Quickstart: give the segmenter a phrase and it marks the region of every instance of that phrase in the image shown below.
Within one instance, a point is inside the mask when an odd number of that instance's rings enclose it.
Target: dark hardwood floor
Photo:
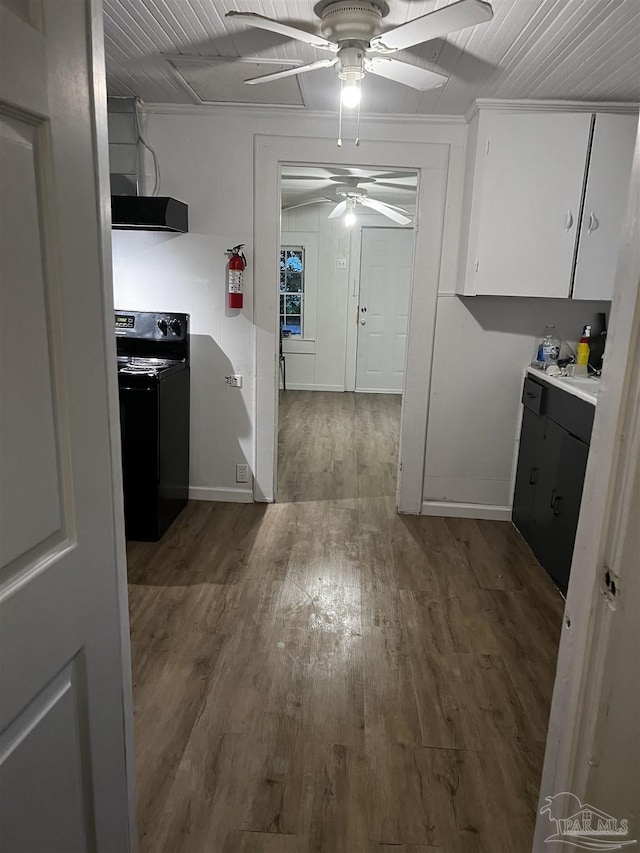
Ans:
[[[280,394],[278,457],[278,489],[277,498],[279,502],[395,496],[396,486],[401,395],[389,395],[299,391],[287,391]]]
[[[515,529],[501,522],[398,516],[394,508],[399,397],[285,392],[281,410],[280,504],[266,505],[191,503],[159,544],[129,543],[129,565],[141,853],[530,853],[563,601]]]

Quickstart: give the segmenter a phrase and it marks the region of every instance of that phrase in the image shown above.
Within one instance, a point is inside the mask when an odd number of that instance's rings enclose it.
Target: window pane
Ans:
[[[304,311],[304,247],[281,247],[279,288],[280,296],[280,313],[283,329],[290,335],[302,336],[303,332],[302,320]]]
[[[295,295],[287,294],[286,299],[286,314],[301,314],[301,295]]]
[[[287,291],[292,292],[302,292],[302,275],[297,272],[288,272],[286,280],[287,288],[286,286]]]
[[[292,335],[301,335],[301,319],[300,315],[287,315],[285,324],[284,328],[290,331]]]
[[[302,251],[289,251],[288,256],[286,260],[286,265],[287,271],[301,273],[303,268],[302,255]]]

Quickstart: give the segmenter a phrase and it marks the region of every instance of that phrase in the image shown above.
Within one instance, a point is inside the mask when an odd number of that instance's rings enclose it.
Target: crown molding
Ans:
[[[465,119],[468,124],[479,110],[484,109],[525,112],[601,112],[625,114],[637,114],[640,108],[640,104],[633,102],[610,102],[562,100],[514,100],[492,99],[487,98],[476,100],[466,114]]]
[[[288,105],[250,106],[231,104],[205,104],[151,103],[142,102],[140,106],[141,112],[147,115],[200,115],[250,117],[263,119],[284,118],[327,120],[337,122],[337,111],[314,111]],[[361,125],[372,124],[458,125],[466,125],[466,118],[461,115],[383,114],[374,114],[361,115],[360,120]]]
[[[465,115],[407,114],[388,114],[372,113],[360,116],[361,125],[374,124],[416,125],[429,126],[439,125],[458,126],[468,124],[478,111],[485,109],[524,112],[592,112],[627,114],[639,114],[640,104],[633,102],[614,102],[555,100],[521,100],[477,99]],[[283,105],[258,106],[254,105],[204,103],[200,104],[168,103],[150,103],[142,102],[140,108],[142,113],[148,115],[174,115],[229,116],[262,119],[287,118],[337,121],[337,112],[308,110],[301,106]]]

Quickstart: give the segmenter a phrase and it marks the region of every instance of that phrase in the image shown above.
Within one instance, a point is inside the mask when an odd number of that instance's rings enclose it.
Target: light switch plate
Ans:
[[[336,268],[339,270],[346,270],[347,268],[347,259],[345,258],[337,258],[336,261]]]
[[[225,383],[231,387],[235,387],[242,388],[242,375],[232,375],[228,376],[225,376]]]

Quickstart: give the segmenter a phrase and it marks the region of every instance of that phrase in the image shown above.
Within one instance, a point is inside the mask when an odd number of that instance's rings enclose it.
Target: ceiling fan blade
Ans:
[[[472,26],[491,20],[494,13],[490,4],[481,0],[459,0],[451,5],[436,10],[372,38],[370,44],[372,50],[382,52],[401,50],[448,34]]]
[[[365,67],[367,71],[421,91],[436,88],[447,82],[448,77],[417,66],[412,65],[387,57],[376,57],[365,60]]]
[[[340,202],[339,202],[329,215],[328,219],[333,219],[342,216],[345,212],[347,208],[347,201],[345,200]]]
[[[244,83],[251,85],[279,80],[288,77],[315,70],[332,66],[336,64],[338,60],[336,58],[321,60],[305,65],[295,67],[281,71],[244,80]]]
[[[395,180],[411,178],[416,179],[416,172],[399,172],[393,172],[379,173],[374,175],[374,178],[377,183],[384,180]]]
[[[368,207],[382,214],[401,225],[406,225],[411,223],[411,219],[409,217],[402,214],[393,207],[377,200],[366,197],[358,200],[363,206]]]
[[[376,180],[375,183],[377,187],[383,187],[410,192],[416,190],[416,185],[399,184],[385,181]]]
[[[338,51],[338,45],[326,39],[319,35],[302,30],[258,14],[249,12],[228,11],[225,17],[232,18],[245,22],[252,26],[287,36],[292,39],[307,43],[317,48],[330,50],[334,52]]]
[[[318,181],[325,182],[329,185],[331,185],[331,180],[328,176],[313,175],[287,174],[283,173],[280,178],[284,181]]]
[[[326,198],[314,198],[294,204],[282,207],[282,211],[285,212],[298,208],[309,205],[317,204],[321,203],[325,204],[330,203],[335,203],[332,199]]]
[[[404,208],[400,206],[393,204],[389,202],[379,202],[394,210],[407,215],[407,216],[411,216],[410,212]]]

